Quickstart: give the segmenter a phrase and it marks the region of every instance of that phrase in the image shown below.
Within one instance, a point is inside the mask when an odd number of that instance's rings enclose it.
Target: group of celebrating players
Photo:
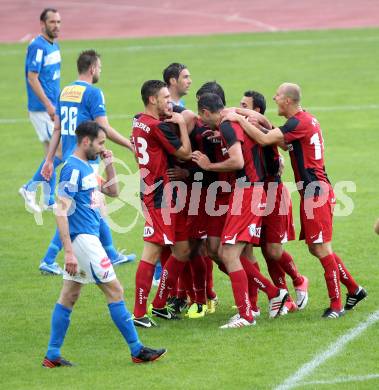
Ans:
[[[157,259],[161,259],[163,270],[158,290],[152,303],[151,313],[155,316],[171,320],[178,318],[178,314],[189,307],[187,314],[189,318],[198,318],[215,311],[217,300],[212,281],[212,260],[216,263],[219,269],[229,276],[238,313],[220,328],[233,328],[253,325],[260,312],[257,302],[258,289],[265,292],[269,300],[269,317],[275,317],[306,308],[308,298],[308,278],[299,273],[291,255],[282,248],[285,242],[295,239],[291,200],[288,190],[281,181],[283,165],[277,146],[290,152],[291,161],[300,195],[301,239],[305,239],[311,253],[319,259],[323,268],[330,304],[322,316],[328,318],[338,318],[367,296],[366,291],[356,283],[341,259],[332,249],[332,222],[335,199],[332,187],[325,171],[323,138],[318,120],[300,107],[301,94],[299,85],[288,83],[280,85],[274,97],[280,115],[288,119],[283,126],[274,127],[264,115],[266,104],[264,96],[256,91],[246,91],[238,108],[225,108],[225,96],[222,88],[217,82],[207,82],[196,93],[198,109],[197,115],[184,108],[178,99],[188,91],[189,72],[184,64],[173,63],[163,71],[165,81],[149,80],[142,85],[141,94],[145,107],[144,113],[134,116],[132,138],[143,182],[141,197],[146,220],[144,234],[144,247],[136,278],[134,321],[137,326],[152,327],[155,323],[148,314],[146,304]],[[260,246],[268,267],[272,281],[264,277],[253,254],[253,246]],[[285,278],[286,274],[290,276],[295,289],[295,300],[289,296]],[[341,300],[340,281],[347,287],[348,294],[344,307]]]

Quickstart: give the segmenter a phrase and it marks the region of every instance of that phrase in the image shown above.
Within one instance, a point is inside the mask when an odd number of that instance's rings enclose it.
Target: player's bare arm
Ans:
[[[61,134],[61,128],[59,118],[55,115],[55,120],[54,129],[49,145],[49,149],[46,157],[45,162],[41,170],[41,174],[46,180],[50,180],[52,176],[54,169],[53,165],[54,155],[55,157],[60,142]]]
[[[184,118],[181,114],[173,112],[171,117],[164,120],[167,122],[175,123],[179,126],[180,134],[180,138],[182,145],[174,154],[177,158],[184,160],[190,160],[191,158],[191,146],[188,134],[187,129],[186,123]]]
[[[184,118],[186,123],[187,129],[188,134],[191,134],[195,126],[198,117],[193,111],[185,109],[181,114],[182,114]]]
[[[131,143],[127,138],[123,136],[116,130],[110,126],[108,119],[106,116],[100,116],[102,117],[97,117],[95,120],[98,124],[106,129],[107,133],[107,137],[112,141],[119,145],[126,147],[128,149],[134,154],[134,149]]]
[[[259,129],[251,123],[249,121],[246,117],[235,113],[229,113],[225,116],[224,120],[234,121],[238,122],[247,134],[256,142],[262,146],[273,145],[278,145],[285,144],[284,138],[283,134],[279,128],[275,128],[270,130],[265,128]]]
[[[38,78],[39,74],[35,72],[30,72],[29,70],[28,75],[28,81],[30,85],[34,92],[46,108],[47,112],[50,117],[52,121],[54,121],[55,109],[54,105],[51,102],[46,95],[42,87]]]
[[[258,122],[259,124],[265,128],[269,129],[273,128],[270,122],[265,116],[258,112],[254,110],[247,109],[241,108],[234,108],[235,112],[249,119],[254,125],[254,122]]]
[[[215,163],[210,162],[209,158],[204,154],[199,151],[194,151],[192,154],[192,160],[198,164],[201,168],[208,171],[221,172],[229,172],[237,170],[242,169],[244,165],[244,161],[240,142],[235,142],[228,150],[229,158],[224,161]]]
[[[106,179],[105,181],[101,183],[101,192],[108,196],[113,197],[117,197],[119,194],[119,190],[117,178],[115,169],[113,163],[113,153],[109,150],[106,150],[99,154],[105,165]]]
[[[64,248],[65,256],[64,254],[65,270],[72,276],[76,274],[78,267],[78,263],[73,251],[72,244],[69,231],[69,227],[67,214],[72,204],[72,200],[68,198],[64,197],[58,197],[57,205],[55,210],[57,226],[59,231],[61,240]]]

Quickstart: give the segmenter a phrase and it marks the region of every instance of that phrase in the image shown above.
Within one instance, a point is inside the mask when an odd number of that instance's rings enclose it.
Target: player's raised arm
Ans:
[[[116,176],[116,172],[113,163],[113,153],[109,150],[105,150],[100,155],[105,165],[106,179],[105,181],[101,183],[101,192],[111,197],[116,197],[119,195],[119,191],[118,182]]]
[[[251,123],[243,116],[236,113],[228,113],[224,119],[227,120],[234,121],[238,122],[247,134],[259,144],[263,146],[272,145],[277,145],[284,144],[284,137],[282,132],[279,128],[275,128],[271,130],[265,129],[263,126],[261,130]]]

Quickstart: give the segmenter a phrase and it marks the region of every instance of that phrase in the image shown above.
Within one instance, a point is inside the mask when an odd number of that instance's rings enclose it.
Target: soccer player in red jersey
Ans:
[[[150,328],[156,324],[146,315],[146,303],[151,287],[155,264],[160,257],[163,246],[170,245],[172,253],[164,267],[156,295],[154,299],[152,313],[159,317],[167,319],[178,319],[165,305],[169,290],[175,283],[180,273],[189,259],[189,250],[188,241],[175,242],[175,213],[173,212],[172,191],[167,173],[168,165],[168,157],[172,155],[183,160],[188,160],[191,156],[191,148],[184,119],[181,114],[175,113],[171,111],[170,95],[166,83],[158,80],[149,80],[144,83],[141,89],[141,94],[145,109],[143,113],[136,115],[133,121],[132,138],[141,176],[141,194],[142,206],[146,221],[144,231],[144,247],[141,260],[136,273],[136,282],[134,316],[134,325]],[[176,123],[179,127],[179,137],[170,129],[169,122]],[[163,121],[159,118],[168,118]]]
[[[359,286],[349,272],[341,259],[332,249],[332,223],[335,200],[333,190],[326,173],[324,163],[324,146],[320,125],[316,118],[302,109],[300,103],[301,93],[299,85],[284,82],[277,90],[274,99],[278,107],[278,114],[288,119],[283,126],[273,128],[268,131],[260,126],[259,122],[263,121],[267,124],[267,119],[251,111],[240,109],[236,110],[240,115],[229,114],[228,118],[238,121],[242,127],[250,129],[249,133],[260,145],[281,145],[288,148],[295,177],[298,186],[301,199],[300,208],[301,228],[300,239],[305,239],[311,254],[319,259],[324,269],[324,275],[331,305],[323,312],[323,318],[339,318],[345,313],[344,309],[350,310],[366,297],[367,293],[363,287]],[[340,281],[346,286],[348,291],[346,303],[342,305],[340,289]],[[247,114],[256,127],[246,119]]]
[[[280,154],[276,145],[271,145],[263,148],[263,152],[266,170],[265,187],[267,194],[267,202],[268,214],[263,216],[263,226],[261,238],[261,249],[267,264],[270,276],[276,286],[288,290],[285,279],[285,272],[291,277],[295,288],[296,296],[296,304],[290,296],[285,304],[288,311],[304,310],[308,300],[308,279],[299,273],[291,255],[283,249],[283,244],[287,242],[295,239],[295,233],[292,214],[292,203],[288,190],[282,182],[281,177],[282,166]],[[259,92],[250,90],[245,92],[240,102],[240,107],[256,111],[265,115],[266,105],[266,101],[264,96]]]
[[[218,95],[209,93],[201,96],[198,102],[199,115],[203,122],[214,129],[219,128],[222,139],[226,146],[229,158],[221,162],[211,163],[208,157],[199,151],[192,152],[193,160],[202,168],[209,171],[222,172],[234,172],[235,179],[231,183],[233,195],[229,203],[229,207],[222,235],[222,248],[220,256],[230,278],[236,305],[239,311],[239,315],[233,316],[222,328],[238,328],[255,324],[248,293],[248,277],[253,279],[268,294],[270,301],[270,316],[274,317],[280,314],[288,294],[286,290],[281,290],[274,286],[254,267],[250,261],[241,255],[246,243],[259,243],[262,217],[259,212],[265,207],[265,194],[262,181],[263,175],[263,167],[260,146],[245,134],[240,126],[236,123],[226,121],[221,123],[221,111],[225,108]]]

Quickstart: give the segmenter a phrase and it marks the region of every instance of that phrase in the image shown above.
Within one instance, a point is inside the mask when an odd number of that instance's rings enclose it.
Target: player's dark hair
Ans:
[[[48,12],[57,13],[58,11],[57,9],[53,8],[45,8],[40,15],[40,21],[44,22],[46,21],[48,16]]]
[[[206,109],[212,113],[216,113],[224,108],[224,105],[221,99],[217,94],[211,93],[206,93],[202,95],[201,95],[198,101],[198,110],[200,111]]]
[[[90,49],[91,50],[86,50],[81,52],[77,60],[77,64],[78,74],[82,74],[86,72],[90,69],[91,66],[95,65],[99,58],[100,58],[100,54],[98,53],[94,50]]]
[[[160,80],[148,80],[142,85],[141,90],[141,94],[142,100],[145,106],[147,106],[149,102],[149,97],[153,96],[157,96],[159,92],[162,88],[167,87],[166,83]]]
[[[98,137],[100,131],[103,131],[107,136],[107,132],[106,129],[94,121],[86,121],[84,122],[83,122],[76,128],[75,133],[77,137],[77,141],[80,145],[83,139],[83,138],[88,136],[92,142],[96,137]]]
[[[205,94],[206,93],[213,93],[218,95],[221,99],[225,107],[226,103],[225,96],[225,94],[223,89],[220,84],[219,84],[215,81],[210,81],[203,84],[196,93],[196,98],[199,99],[201,95]]]
[[[251,107],[254,109],[258,107],[260,109],[260,113],[263,114],[265,113],[266,107],[266,101],[264,96],[260,93],[256,91],[250,90],[249,90],[244,93],[245,98],[246,97],[251,97],[252,99],[253,106]]]
[[[185,69],[187,69],[187,66],[183,64],[177,63],[173,63],[163,70],[163,79],[168,86],[170,85],[170,79],[172,78],[176,78],[174,79],[178,80],[180,73]]]

